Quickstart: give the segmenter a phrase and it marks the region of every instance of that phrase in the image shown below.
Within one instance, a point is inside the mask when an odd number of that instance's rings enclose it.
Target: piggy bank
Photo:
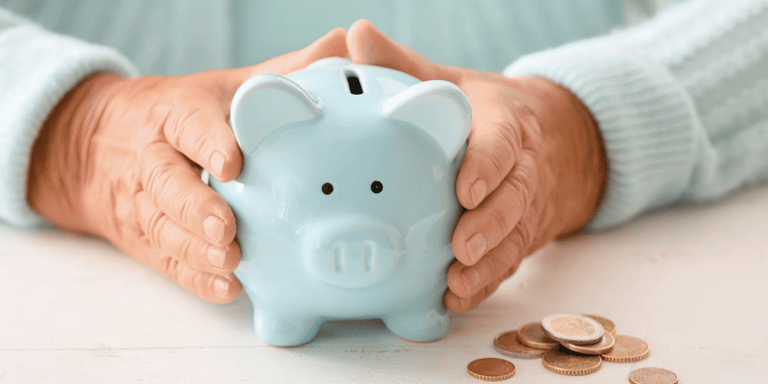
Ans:
[[[442,337],[448,330],[448,316],[442,300],[447,285],[446,271],[453,258],[451,239],[461,208],[455,195],[455,180],[465,151],[472,113],[467,97],[456,85],[443,81],[421,81],[406,74],[386,68],[356,64],[341,58],[328,58],[286,76],[262,73],[247,80],[236,92],[231,107],[230,122],[244,157],[242,172],[234,182],[222,183],[212,180],[210,185],[232,206],[237,222],[237,235],[243,258],[235,272],[253,303],[255,330],[261,340],[275,346],[295,346],[311,340],[324,320],[381,318],[392,333],[409,340],[428,341]]]

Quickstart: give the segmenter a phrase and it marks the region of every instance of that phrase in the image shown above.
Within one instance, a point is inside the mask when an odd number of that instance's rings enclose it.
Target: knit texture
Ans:
[[[603,137],[609,166],[608,183],[604,197],[588,228],[602,230],[621,224],[639,213],[678,201],[702,200],[716,198],[745,184],[768,177],[768,0],[703,0],[686,2],[670,9],[645,24],[604,37],[574,43],[520,58],[503,72],[508,76],[541,76],[563,85],[580,98],[593,114]]]
[[[50,33],[29,22],[0,9],[0,171],[0,220],[19,227],[28,227],[41,223],[42,219],[26,203],[26,191],[30,154],[35,139],[47,116],[63,96],[81,80],[91,74],[102,71],[109,71],[132,77],[137,73],[129,61],[113,49],[90,44],[70,38]]]

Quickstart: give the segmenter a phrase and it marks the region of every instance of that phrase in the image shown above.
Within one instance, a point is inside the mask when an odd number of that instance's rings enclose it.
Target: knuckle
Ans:
[[[194,137],[198,141],[200,135],[189,135],[188,133],[200,131],[199,122],[205,110],[198,106],[192,105],[179,108],[172,113],[164,126],[165,135],[170,144],[176,148],[179,148],[183,145],[182,140],[186,140],[190,137]]]
[[[178,256],[184,260],[190,261],[195,259],[191,256],[196,248],[193,240],[191,236],[187,236],[181,243],[179,249],[179,254]]]
[[[524,252],[527,248],[533,244],[535,237],[535,229],[532,221],[528,218],[523,217],[511,234],[512,238],[513,244],[517,246],[519,252]]]
[[[194,195],[190,194],[186,194],[179,199],[179,212],[180,218],[183,223],[187,223],[187,225],[193,226],[196,224],[193,221],[196,215],[198,206],[195,199]]]
[[[147,217],[145,225],[145,232],[150,243],[155,246],[160,246],[163,233],[165,227],[167,223],[167,217],[163,213],[158,210],[156,210]]]
[[[165,156],[155,156],[153,161],[146,167],[142,177],[144,188],[152,198],[156,198],[161,191],[165,190],[171,177],[171,171],[172,165]]]
[[[503,257],[488,257],[485,266],[485,272],[483,277],[485,281],[490,281],[494,280],[508,269],[508,266]]]
[[[497,229],[500,235],[499,238],[503,238],[507,234],[509,233],[511,229],[509,223],[508,215],[507,215],[499,209],[495,208],[491,209],[488,216],[489,216],[493,224],[493,228]]]
[[[179,261],[169,255],[164,255],[159,259],[158,269],[162,274],[177,282],[178,282],[179,268]]]
[[[532,202],[536,184],[535,177],[531,174],[535,173],[527,166],[523,164],[519,164],[507,180],[508,180],[507,184],[512,191],[511,196],[518,201],[521,207],[528,208]]]

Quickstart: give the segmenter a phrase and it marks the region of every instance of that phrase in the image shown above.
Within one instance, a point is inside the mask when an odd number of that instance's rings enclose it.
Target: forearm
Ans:
[[[0,167],[4,170],[0,175],[0,220],[15,226],[30,226],[39,223],[41,219],[27,203],[28,174],[33,145],[42,126],[50,113],[65,94],[88,75],[102,71],[116,72],[129,76],[137,73],[131,64],[113,49],[97,46],[51,33],[0,8]]]
[[[614,226],[641,212],[681,199],[696,199],[720,195],[750,180],[765,177],[768,158],[764,132],[768,127],[764,122],[767,87],[763,86],[768,72],[755,69],[768,68],[768,32],[768,7],[765,1],[720,2],[706,1],[691,1],[644,25],[610,36],[576,43],[521,59],[504,71],[507,76],[541,76],[567,87],[585,103],[597,122],[603,138],[609,165],[609,173],[605,196],[590,226],[595,230]],[[718,123],[729,128],[730,132],[715,128]],[[738,145],[757,140],[759,145]]]

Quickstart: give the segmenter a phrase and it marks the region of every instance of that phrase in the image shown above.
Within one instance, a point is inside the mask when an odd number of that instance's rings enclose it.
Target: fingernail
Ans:
[[[223,153],[219,152],[220,151],[216,151],[212,154],[210,162],[211,166],[211,171],[217,176],[221,176],[226,158]]]
[[[487,187],[485,181],[482,179],[477,179],[472,185],[470,189],[471,199],[472,197],[473,202],[476,206],[479,205],[483,198],[484,198],[487,191]]]
[[[226,257],[226,253],[224,249],[217,247],[209,247],[207,255],[207,259],[210,264],[216,267],[223,268],[225,261]]]
[[[213,215],[209,215],[204,221],[203,225],[206,236],[214,243],[219,243],[223,239],[224,235],[224,221],[221,219]]]
[[[482,233],[476,233],[472,236],[471,236],[467,242],[467,251],[470,259],[473,263],[477,261],[484,253],[486,249],[487,245],[487,240]]]
[[[217,277],[214,282],[213,286],[215,294],[220,297],[226,297],[228,293],[230,285],[230,282],[226,279],[222,277]]]
[[[468,292],[472,292],[476,286],[480,283],[480,275],[476,268],[466,268],[461,273],[464,284]]]

